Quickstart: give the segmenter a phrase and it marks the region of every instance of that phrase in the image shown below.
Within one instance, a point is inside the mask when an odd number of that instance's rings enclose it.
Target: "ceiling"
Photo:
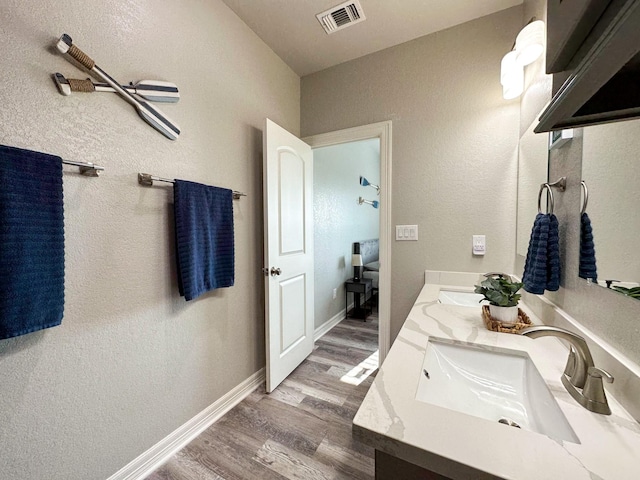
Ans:
[[[316,18],[317,14],[341,4],[345,0],[223,0],[261,39],[301,77],[362,56],[520,4],[521,0],[359,0],[366,20],[327,35]]]

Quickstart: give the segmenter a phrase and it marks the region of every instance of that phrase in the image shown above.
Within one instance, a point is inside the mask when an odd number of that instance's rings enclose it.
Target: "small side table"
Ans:
[[[367,306],[367,295],[373,290],[372,279],[368,278],[362,278],[359,280],[355,280],[352,278],[345,282],[345,311],[347,317],[358,318],[362,319],[366,321],[367,316],[371,314],[373,310],[372,305]],[[354,308],[350,311],[348,311],[348,294],[350,291],[354,297]],[[361,297],[364,293],[364,301],[361,305]]]

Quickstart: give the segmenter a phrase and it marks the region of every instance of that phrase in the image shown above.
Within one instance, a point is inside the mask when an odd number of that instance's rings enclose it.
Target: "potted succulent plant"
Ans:
[[[496,320],[513,324],[518,322],[518,303],[522,295],[517,292],[523,287],[523,283],[514,282],[509,278],[502,276],[497,277],[490,277],[485,280],[479,285],[475,285],[475,293],[482,294],[489,303],[490,315]]]

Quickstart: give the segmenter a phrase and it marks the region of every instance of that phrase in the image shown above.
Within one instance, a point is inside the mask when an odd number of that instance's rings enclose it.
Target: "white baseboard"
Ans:
[[[321,325],[315,329],[314,334],[314,342],[318,340],[330,330],[339,323],[346,318],[346,311],[343,309],[331,318]]]
[[[204,410],[195,416],[155,445],[111,476],[106,480],[142,480],[149,475],[231,409],[246,397],[265,381],[265,369],[262,368]]]

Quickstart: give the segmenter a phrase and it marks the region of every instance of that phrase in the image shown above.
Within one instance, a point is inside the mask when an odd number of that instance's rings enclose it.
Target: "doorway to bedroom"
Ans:
[[[362,326],[370,334],[377,334],[378,351],[365,362],[370,366],[385,357],[389,347],[389,309],[390,253],[391,121],[374,124],[303,138],[314,150],[314,232],[315,268],[314,283],[315,339],[319,338],[341,322]],[[345,349],[357,347],[358,337],[340,339]],[[331,330],[330,336],[338,335],[341,328]],[[361,307],[354,313],[354,307]],[[350,316],[345,320],[348,311]]]
[[[378,271],[372,271],[373,263],[378,261],[378,247],[380,217],[378,188],[380,172],[380,142],[378,138],[374,138],[322,147],[314,149],[313,197],[314,207],[314,241],[315,273],[314,277],[315,327],[320,328],[328,322],[335,323],[345,318],[347,308],[350,317],[359,318],[365,322],[371,319],[373,311],[377,312],[376,292],[378,288]]]
[[[316,148],[313,152],[314,268],[314,305],[315,331],[340,349],[352,352],[354,359],[352,368],[345,370],[342,380],[349,383],[363,381],[377,370],[379,361],[378,350],[370,351],[369,347],[378,343],[379,240],[380,232],[380,141],[378,137]]]

